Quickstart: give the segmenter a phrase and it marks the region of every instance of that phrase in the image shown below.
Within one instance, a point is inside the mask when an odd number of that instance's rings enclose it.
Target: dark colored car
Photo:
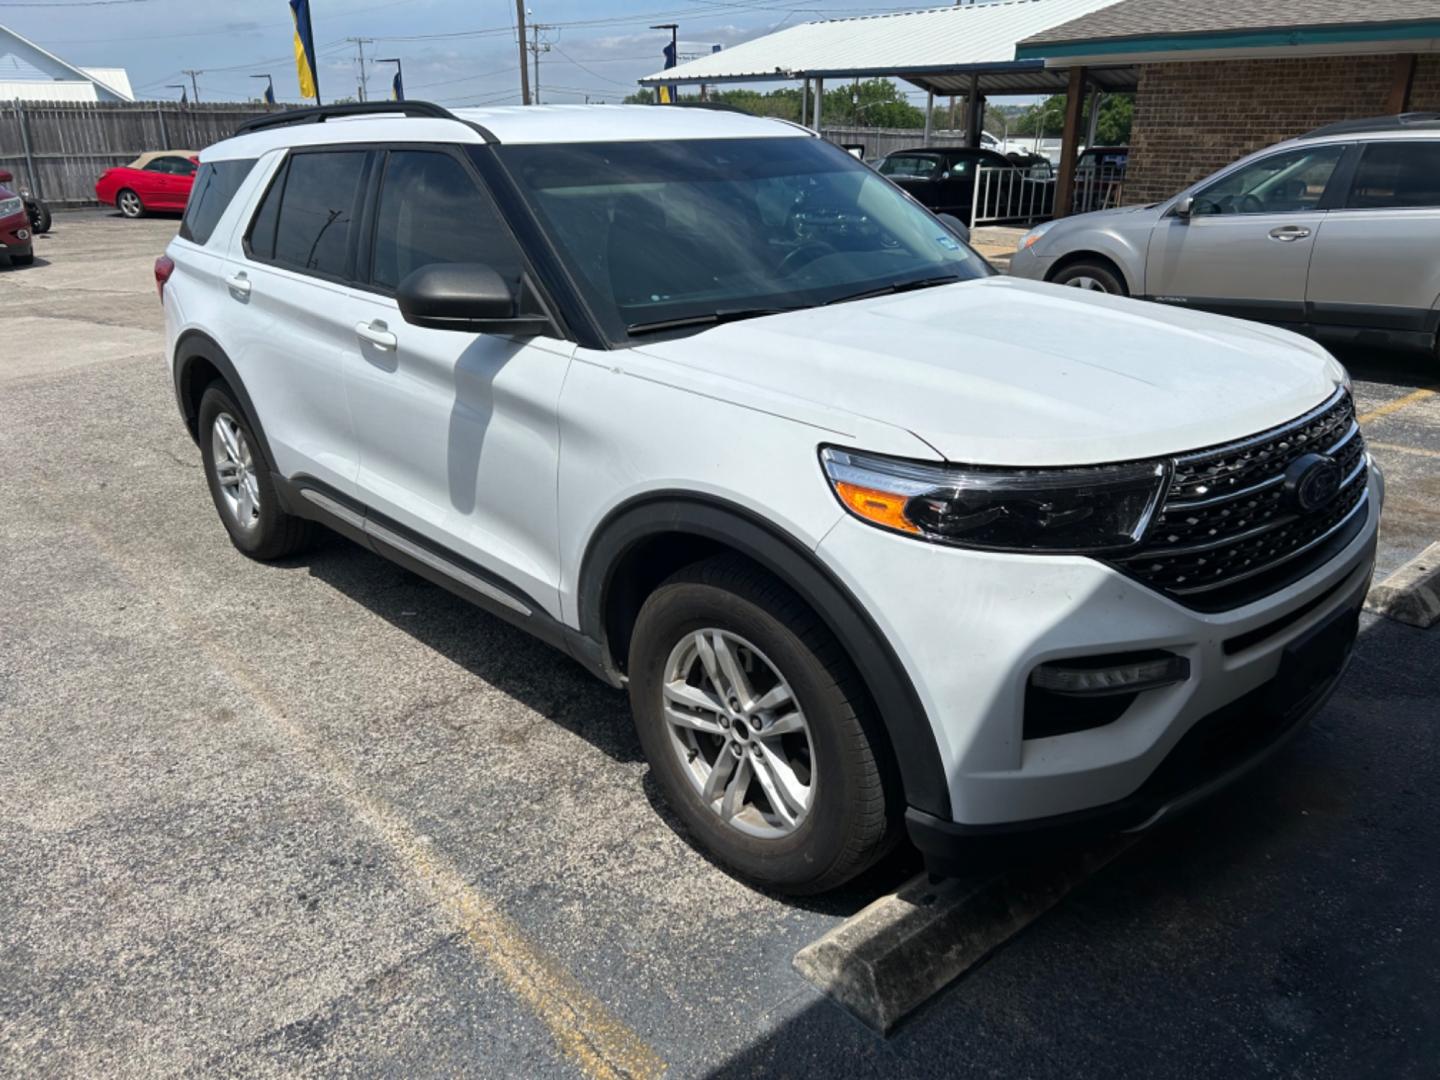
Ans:
[[[982,201],[987,204],[986,217],[1006,217],[1008,208],[1030,196],[1040,194],[1028,180],[1028,171],[997,152],[981,148],[941,147],[897,151],[887,155],[877,170],[934,212],[951,214],[970,226],[976,199],[975,187],[977,170],[981,167],[998,170],[995,174],[996,181],[982,186]],[[990,204],[998,199],[1002,205],[997,212]]]
[[[33,262],[33,242],[30,222],[23,199],[8,187],[0,186],[0,255],[6,256],[12,264],[27,265]]]

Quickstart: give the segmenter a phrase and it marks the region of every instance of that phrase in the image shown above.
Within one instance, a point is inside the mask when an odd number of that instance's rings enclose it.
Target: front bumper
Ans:
[[[0,220],[0,255],[27,255],[33,252],[33,242],[28,217],[23,213]]]
[[[930,722],[950,796],[949,820],[914,812],[909,819],[918,845],[934,847],[931,838],[1072,823],[1113,812],[1117,825],[1132,828],[1223,778],[1271,745],[1264,738],[1236,761],[1212,761],[1208,774],[1176,781],[1170,763],[1189,733],[1220,722],[1212,718],[1252,712],[1273,686],[1291,645],[1363,599],[1372,573],[1383,486],[1380,470],[1371,467],[1366,524],[1339,554],[1310,574],[1265,598],[1226,613],[1193,611],[1093,559],[1065,556],[1020,556],[967,551],[909,540],[846,517],[823,541],[819,553],[876,619],[905,667]],[[1093,729],[1042,738],[1024,739],[1024,700],[1030,673],[1042,662],[1161,648],[1187,658],[1191,671],[1186,682],[1142,692],[1118,720]],[[1304,722],[1292,706],[1307,714],[1321,697],[1310,684],[1282,707],[1279,725],[1288,731]]]

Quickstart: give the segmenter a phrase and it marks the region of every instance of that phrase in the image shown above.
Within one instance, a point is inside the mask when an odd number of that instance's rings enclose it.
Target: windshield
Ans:
[[[846,152],[818,138],[771,138],[513,146],[496,149],[611,338],[829,303],[875,292],[984,277],[993,271],[931,215]]]

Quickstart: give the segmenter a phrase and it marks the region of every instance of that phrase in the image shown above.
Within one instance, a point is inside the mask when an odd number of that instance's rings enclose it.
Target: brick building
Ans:
[[[1241,0],[1204,4],[1189,0],[1122,0],[1026,39],[1017,45],[1016,60],[1043,59],[1047,69],[1068,69],[1071,89],[1083,89],[1098,73],[1123,67],[1139,72],[1125,202],[1161,200],[1245,154],[1335,120],[1415,110],[1440,110],[1440,0]]]

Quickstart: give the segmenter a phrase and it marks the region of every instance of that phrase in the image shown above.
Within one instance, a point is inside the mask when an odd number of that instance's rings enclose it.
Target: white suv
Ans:
[[[793,125],[714,110],[600,106],[449,111],[417,103],[324,108],[263,119],[206,151],[181,233],[157,265],[179,408],[200,449],[218,514],[240,552],[264,560],[296,552],[319,521],[552,643],[611,685],[627,686],[641,741],[663,793],[698,842],[738,873],[769,887],[798,893],[832,888],[876,860],[905,830],[938,871],[964,861],[969,838],[1066,825],[1133,829],[1166,815],[1247,769],[1303,724],[1340,677],[1372,568],[1383,481],[1362,447],[1344,370],[1320,347],[1283,331],[997,276],[943,223],[850,155]]]

